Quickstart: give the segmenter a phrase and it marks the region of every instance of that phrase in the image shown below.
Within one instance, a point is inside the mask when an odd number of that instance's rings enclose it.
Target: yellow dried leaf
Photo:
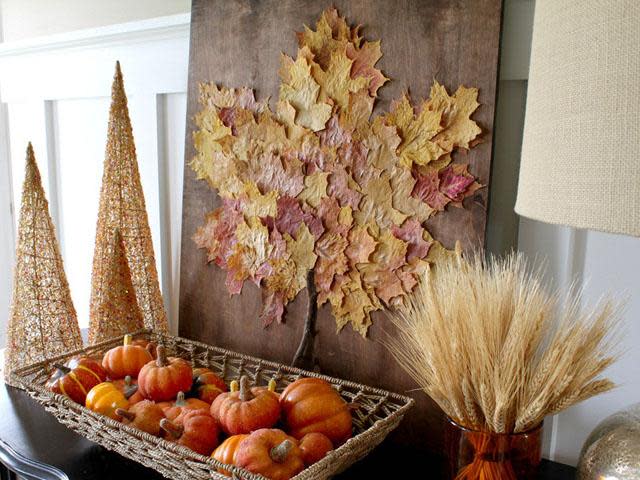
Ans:
[[[328,177],[331,173],[318,171],[310,175],[307,175],[304,180],[304,190],[298,195],[298,199],[305,202],[314,208],[318,207],[321,200],[327,196]]]
[[[361,225],[366,225],[375,221],[380,228],[387,228],[393,225],[401,225],[407,217],[407,216],[394,208],[392,202],[393,192],[390,183],[390,179],[387,172],[383,172],[380,177],[371,179],[363,189],[362,189],[364,196],[360,204],[360,210],[354,213],[354,217],[357,223]]]
[[[461,85],[453,96],[449,96],[444,86],[435,81],[430,93],[430,98],[426,105],[426,109],[433,109],[442,113],[442,120],[443,130],[434,138],[434,142],[438,144],[445,151],[450,152],[455,148],[469,148],[469,144],[481,133],[481,128],[469,117],[479,106],[477,100],[478,92],[477,88],[467,88]]]
[[[280,101],[288,101],[290,105],[294,107],[296,111],[295,123],[308,128],[315,132],[324,129],[326,123],[330,117],[332,108],[329,104],[322,102],[318,100],[320,87],[311,74],[311,63],[305,56],[302,50],[298,54],[297,61],[282,66],[282,70],[286,72],[286,78],[288,78],[288,82],[283,82],[280,89]]]
[[[289,254],[289,259],[292,265],[288,270],[284,272],[288,277],[288,288],[284,289],[286,301],[293,300],[300,290],[306,288],[307,274],[315,265],[317,257],[314,251],[315,242],[315,238],[310,232],[307,226],[303,223],[299,228],[295,239],[287,234],[283,235],[287,245],[287,251]]]
[[[395,209],[404,214],[417,220],[421,223],[425,221],[433,215],[436,211],[426,203],[419,199],[412,196],[412,192],[416,181],[411,172],[403,167],[397,167],[388,169],[392,193],[392,204]]]
[[[367,90],[363,89],[349,94],[349,101],[348,108],[342,109],[340,113],[340,122],[346,129],[355,130],[364,137],[368,126],[368,122],[373,110],[375,98],[370,95]]]
[[[337,330],[338,332],[346,325],[350,323],[353,329],[365,337],[371,322],[370,313],[383,307],[374,295],[366,291],[357,272],[351,272],[349,276],[349,281],[341,286],[342,294],[343,292],[342,302],[338,305],[332,304],[332,312],[336,318]]]
[[[243,184],[243,194],[246,195],[246,202],[243,206],[243,213],[248,217],[265,217],[269,216],[274,217],[277,215],[277,192],[271,191],[264,195],[259,190],[254,182],[248,181]]]
[[[355,46],[360,45],[360,38],[357,32],[358,28],[350,28],[347,24],[344,18],[340,16],[335,8],[331,8],[324,11],[321,16],[316,25],[316,32],[305,25],[303,32],[297,34],[300,48],[306,47],[314,54],[317,62],[324,68],[329,64],[332,53],[336,50],[344,47],[347,43],[351,43]]]
[[[268,98],[261,102],[256,102],[253,90],[243,87],[238,89],[223,87],[218,87],[214,82],[202,83],[199,85],[200,91],[200,103],[204,105],[214,106],[218,108],[232,108],[236,107],[250,111],[258,114],[268,108]]]
[[[343,225],[346,226],[351,226],[353,222],[352,208],[349,206],[344,206],[346,207],[341,207],[340,212],[338,218],[338,222]]]
[[[320,87],[319,101],[326,102],[330,99],[334,101],[341,109],[345,109],[349,107],[350,94],[363,90],[368,91],[369,78],[363,77],[351,78],[351,68],[354,61],[347,57],[345,49],[334,50],[331,56],[329,64],[324,71],[316,62],[312,63],[312,75]]]
[[[438,144],[432,140],[441,130],[441,122],[442,112],[428,108],[426,101],[423,105],[417,117],[406,93],[400,101],[394,102],[392,110],[385,118],[386,124],[395,126],[402,140],[398,150],[401,164],[408,168],[414,164],[425,165],[441,156],[447,152]]]
[[[259,218],[250,216],[247,220],[239,223],[236,229],[236,241],[235,252],[229,262],[233,269],[249,273],[245,278],[255,275],[261,265],[267,261],[273,247],[269,243],[269,233],[267,227],[263,225]]]

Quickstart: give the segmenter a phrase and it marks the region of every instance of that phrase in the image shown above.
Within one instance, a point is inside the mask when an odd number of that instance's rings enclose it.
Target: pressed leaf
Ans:
[[[393,103],[389,114],[385,117],[387,125],[395,126],[402,141],[398,149],[401,164],[407,168],[411,168],[414,163],[418,165],[426,165],[446,153],[443,148],[432,140],[441,130],[441,122],[442,112],[423,107],[416,116],[406,93],[400,100]]]
[[[299,125],[310,129],[315,132],[323,129],[331,114],[332,107],[328,104],[318,100],[320,91],[320,87],[311,74],[311,64],[304,54],[299,53],[297,60],[290,64],[288,75],[288,82],[281,85],[280,92],[280,100],[288,102],[296,111],[295,123]]]
[[[398,238],[404,241],[408,244],[406,261],[411,262],[414,258],[421,259],[426,258],[432,243],[429,235],[429,240],[425,240],[426,233],[424,229],[418,221],[414,219],[407,219],[401,227],[393,226],[392,229],[392,233]]]
[[[321,87],[320,88],[319,100],[328,103],[331,99],[340,109],[346,109],[349,104],[349,95],[364,89],[368,89],[369,81],[369,77],[361,77],[352,78],[351,73],[353,62],[346,54],[346,48],[340,48],[332,52],[328,66],[324,69],[317,64],[312,64],[312,75]]]
[[[326,172],[321,172],[319,171],[305,177],[304,182],[304,188],[298,197],[301,201],[304,201],[312,207],[316,207],[320,204],[321,200],[327,196],[328,177],[330,174]]]
[[[353,62],[351,72],[351,76],[355,78],[361,77],[369,79],[368,93],[373,97],[377,96],[377,90],[389,80],[379,69],[373,67],[382,56],[380,45],[380,41],[375,42],[364,42],[363,46],[358,48],[352,44],[347,44],[346,50],[346,54]]]

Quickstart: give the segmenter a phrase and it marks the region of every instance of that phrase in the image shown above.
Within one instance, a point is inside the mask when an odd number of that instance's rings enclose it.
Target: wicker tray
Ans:
[[[135,338],[146,338],[166,347],[169,355],[182,357],[190,361],[194,367],[208,367],[228,381],[247,375],[258,385],[265,385],[271,378],[275,378],[278,392],[300,377],[318,377],[329,381],[346,401],[359,405],[353,412],[354,436],[344,444],[329,453],[325,458],[296,475],[295,480],[325,479],[337,474],[365,456],[397,426],[413,402],[411,398],[351,382],[325,376],[181,338],[158,334],[145,330],[134,333]],[[99,355],[122,342],[119,337],[16,370],[12,375],[11,382],[29,393],[62,423],[89,439],[124,456],[156,470],[168,478],[179,480],[212,479],[229,480],[216,470],[221,467],[233,472],[235,478],[252,480],[265,478],[237,467],[227,466],[211,458],[200,455],[186,448],[153,436],[91,411],[64,396],[50,392],[44,386],[53,368],[52,363],[64,361],[76,355]]]

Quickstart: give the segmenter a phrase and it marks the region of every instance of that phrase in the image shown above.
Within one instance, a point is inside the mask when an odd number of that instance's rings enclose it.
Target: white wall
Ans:
[[[36,37],[145,19],[190,12],[191,0],[0,0],[0,11],[2,11],[2,28],[4,32],[4,41],[11,42]]]
[[[545,224],[525,218],[519,218],[518,249],[535,261],[545,261],[548,267],[548,282],[560,288],[565,288],[574,280],[584,289],[583,304],[587,306],[596,303],[604,293],[612,293],[615,297],[628,299],[625,320],[626,331],[623,348],[627,353],[609,371],[609,375],[619,386],[615,391],[591,399],[545,421],[545,456],[560,462],[576,465],[581,447],[589,433],[604,417],[632,403],[640,401],[640,321],[640,283],[637,278],[640,267],[640,239]],[[502,203],[509,202],[498,209],[513,211],[513,199],[503,187],[499,195],[494,188],[505,171],[508,178],[513,172],[513,164],[519,164],[522,121],[528,74],[530,35],[533,20],[534,0],[512,0],[505,3],[505,22],[503,34],[501,72],[496,131],[496,155],[493,166],[492,199]],[[500,229],[505,212],[490,218],[491,229]],[[504,160],[500,155],[512,158],[511,162]]]
[[[189,38],[189,13],[150,19],[0,44],[0,97],[7,112],[7,128],[1,129],[0,138],[8,137],[10,162],[0,160],[0,173],[11,171],[11,179],[6,173],[0,182],[0,204],[4,210],[10,203],[5,183],[11,183],[13,203],[19,206],[26,144],[30,139],[33,143],[65,263],[65,267],[81,328],[88,325],[91,267],[101,178],[105,147],[111,84],[116,60],[121,62],[144,192],[162,289],[172,330],[177,331],[177,300],[183,161]],[[3,332],[8,312],[7,292],[9,272],[3,273],[0,287],[0,328]],[[0,238],[3,255],[13,251],[13,245],[5,246],[5,236],[13,240],[14,232],[3,229]],[[0,262],[10,262],[11,258],[0,257]]]

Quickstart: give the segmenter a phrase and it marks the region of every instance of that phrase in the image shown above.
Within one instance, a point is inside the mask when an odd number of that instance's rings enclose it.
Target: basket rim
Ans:
[[[415,400],[405,395],[345,379],[331,376],[311,371],[269,360],[245,354],[202,342],[168,334],[155,332],[150,329],[145,328],[129,333],[133,337],[141,335],[154,335],[165,338],[171,338],[175,339],[208,349],[213,349],[224,355],[225,354],[280,369],[284,369],[293,374],[318,378],[335,383],[353,388],[362,388],[376,394],[393,398],[400,401],[404,404],[410,403],[412,406]],[[44,365],[48,366],[58,360],[66,358],[70,356],[85,352],[90,349],[98,349],[104,346],[108,346],[116,340],[120,340],[123,336],[117,336],[92,345],[86,345],[80,348],[22,367],[11,372],[12,376],[23,376],[26,372]]]

